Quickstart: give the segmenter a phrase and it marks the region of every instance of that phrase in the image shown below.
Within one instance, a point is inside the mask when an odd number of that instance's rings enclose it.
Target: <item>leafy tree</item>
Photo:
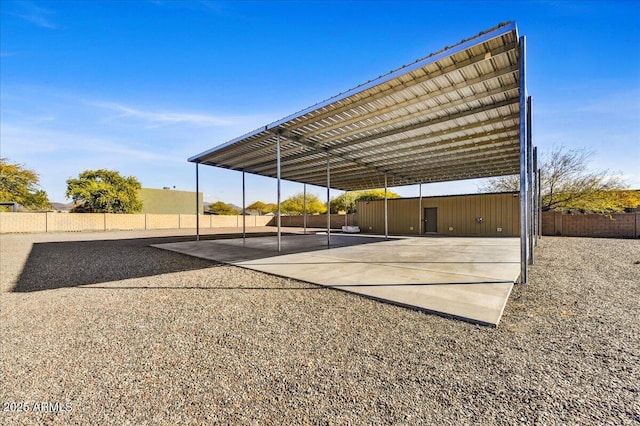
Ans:
[[[358,201],[371,201],[385,199],[384,189],[371,189],[373,190],[355,191],[347,192],[339,196],[335,197],[331,200],[331,212],[336,213],[340,211],[345,211],[348,213],[355,213],[356,207]],[[399,195],[391,191],[387,190],[387,199],[399,198]]]
[[[133,176],[125,177],[121,176],[119,172],[103,169],[97,170],[87,170],[81,173],[77,179],[72,178],[67,180],[66,196],[78,204],[72,211],[77,212],[120,213],[136,213],[142,210],[143,204],[139,197],[141,186],[140,182]]]
[[[584,149],[567,149],[563,147],[556,147],[547,155],[541,156],[539,166],[541,173],[541,206],[543,210],[574,211],[602,213],[621,211],[628,207],[637,207],[640,203],[640,196],[637,191],[625,191],[626,185],[620,177],[610,175],[608,170],[598,171],[589,171],[588,166],[589,162],[595,154],[592,150]],[[485,184],[479,186],[479,190],[483,192],[494,192],[519,191],[520,175],[510,175],[488,179]]]
[[[305,197],[303,193],[298,193],[281,202],[281,212],[285,214],[294,215],[300,215],[304,214],[304,203]],[[313,194],[306,194],[306,210],[307,214],[317,214],[326,212],[326,204],[321,201],[317,195]]]
[[[220,215],[236,215],[240,214],[240,210],[233,207],[221,201],[216,202],[209,205],[209,212]]]
[[[16,163],[10,163],[8,159],[4,158],[0,158],[0,201],[16,202],[25,208],[35,210],[49,209],[50,206],[46,192],[38,188],[39,184],[39,177],[36,172],[25,167],[24,165]]]
[[[257,201],[246,207],[246,210],[251,210],[256,211],[261,215],[263,215],[269,213],[273,213],[277,211],[277,205],[273,203],[265,203],[261,201]]]

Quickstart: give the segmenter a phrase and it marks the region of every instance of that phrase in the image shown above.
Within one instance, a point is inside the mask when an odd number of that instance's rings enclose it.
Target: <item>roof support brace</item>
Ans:
[[[276,140],[277,162],[277,246],[278,252],[281,252],[281,167],[280,144],[280,134],[278,131]]]
[[[519,40],[520,58],[520,71],[519,75],[520,79],[520,210],[520,227],[521,263],[520,283],[525,285],[528,281],[528,235],[529,231],[528,226],[528,201],[527,190],[528,170],[527,153],[528,149],[527,144],[527,111],[525,59],[526,47],[526,40],[525,36],[521,36]]]

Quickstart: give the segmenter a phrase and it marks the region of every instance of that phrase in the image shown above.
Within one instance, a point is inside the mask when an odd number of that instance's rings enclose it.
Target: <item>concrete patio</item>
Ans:
[[[387,240],[379,236],[331,234],[331,248],[327,248],[327,235],[288,235],[282,237],[282,251],[278,254],[276,236],[159,244],[153,246],[168,250],[338,289],[412,308],[485,325],[497,326],[514,283],[520,272],[520,244],[518,238],[434,237],[394,237]]]

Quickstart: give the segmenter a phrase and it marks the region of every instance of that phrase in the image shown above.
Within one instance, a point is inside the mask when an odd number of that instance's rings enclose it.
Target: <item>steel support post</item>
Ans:
[[[533,153],[532,130],[532,100],[531,96],[527,96],[527,108],[526,112],[527,120],[527,193],[528,210],[527,212],[528,226],[528,254],[529,264],[534,264],[534,219],[533,190]]]
[[[243,226],[243,245],[246,241],[246,197],[245,176],[245,172],[243,169],[242,174],[242,204]]]
[[[539,188],[538,189],[539,182],[537,160],[537,147],[533,147],[533,184],[532,197],[533,201],[532,205],[533,213],[532,218],[534,223],[532,228],[533,230],[534,247],[537,247],[538,243],[539,228],[539,200],[538,196]]]
[[[306,235],[307,222],[307,218],[306,199],[306,183],[304,183],[303,186],[303,234]]]
[[[276,165],[277,169],[277,248],[278,252],[281,252],[281,159],[280,134],[278,130],[276,141],[276,147],[277,161]]]
[[[538,211],[538,239],[542,239],[542,207],[541,190],[542,192],[541,185],[542,183],[541,176],[542,171],[539,167],[537,170],[537,177],[538,181],[537,190],[538,205],[537,203]]]
[[[519,66],[520,94],[519,104],[520,112],[520,209],[520,234],[521,256],[521,266],[520,283],[525,285],[528,281],[528,219],[527,221],[528,211],[527,182],[527,117],[526,108],[527,110],[526,85],[526,75],[525,68],[526,62],[525,58],[526,48],[526,36],[521,36],[519,40],[519,45],[520,67]]]
[[[348,191],[346,190],[345,189],[343,196],[344,194],[345,206],[345,226],[349,226],[348,219],[348,209],[346,208],[347,196]]]
[[[199,212],[200,208],[199,191],[199,163],[195,163],[196,169],[196,241],[200,241],[200,229]],[[145,219],[146,221],[146,217],[145,215]]]
[[[388,239],[388,204],[387,189],[388,183],[387,178],[387,174],[385,171],[384,178],[384,185],[385,183],[384,192],[384,219],[385,235],[385,239]]]
[[[326,204],[327,212],[327,247],[330,248],[331,226],[330,200],[330,155],[328,150],[327,152],[327,200]]]
[[[422,222],[423,224],[422,216],[423,212],[422,205],[422,185],[420,182],[419,187],[419,213],[418,217],[419,221],[418,232],[419,235],[422,235]]]

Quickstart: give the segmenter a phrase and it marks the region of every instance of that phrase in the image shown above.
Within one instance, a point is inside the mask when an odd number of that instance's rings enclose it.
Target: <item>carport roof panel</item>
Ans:
[[[466,179],[519,173],[520,162],[520,58],[516,23],[506,23],[424,58],[320,103],[190,158],[188,161],[273,177],[277,175],[276,139],[279,133],[281,140],[281,178],[322,186],[326,185],[327,152],[330,158],[331,187],[346,190],[366,189],[383,186],[386,172],[389,186]]]

